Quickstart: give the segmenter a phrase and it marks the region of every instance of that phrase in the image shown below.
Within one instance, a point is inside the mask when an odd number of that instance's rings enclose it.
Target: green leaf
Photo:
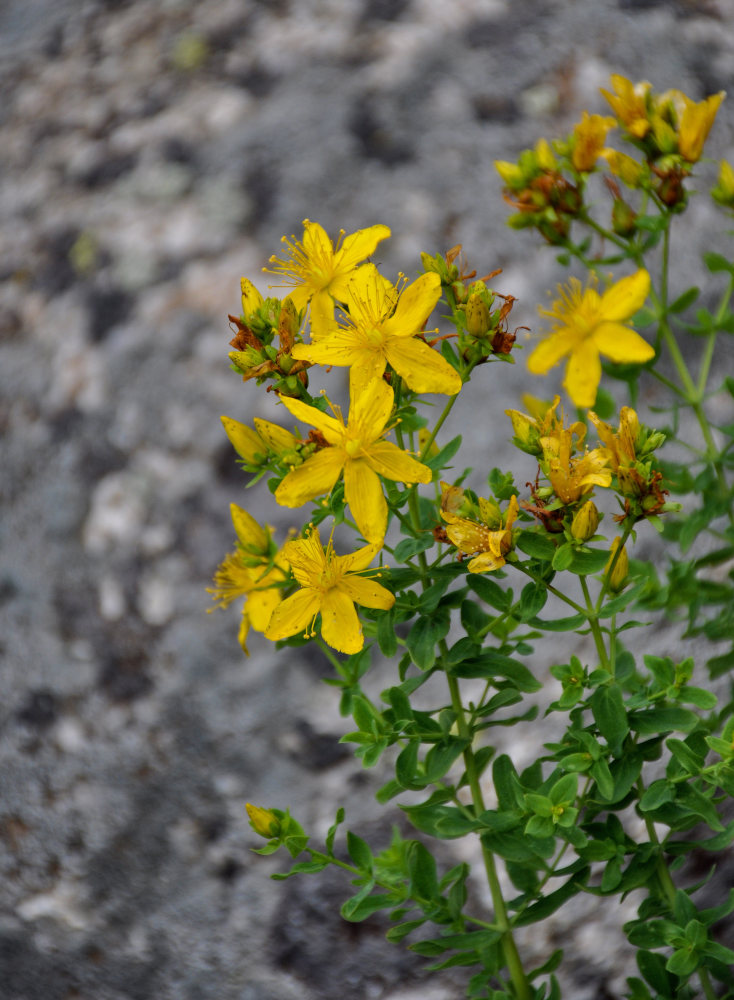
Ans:
[[[390,928],[386,933],[386,939],[393,943],[399,943],[414,930],[420,927],[426,922],[425,918],[421,918],[414,920],[408,921]]]
[[[414,663],[422,670],[428,670],[434,665],[436,657],[436,645],[448,632],[450,621],[448,614],[443,615],[421,616],[412,627],[406,638],[406,646]]]
[[[421,900],[435,900],[440,896],[435,859],[423,844],[418,841],[411,841],[408,853],[408,866],[411,884],[411,893],[414,898]]]
[[[660,779],[653,782],[644,792],[640,799],[639,806],[642,812],[654,811],[665,803],[673,801],[675,797],[675,786],[671,783],[664,779]]]
[[[432,783],[437,781],[444,776],[469,743],[470,741],[457,738],[452,738],[446,741],[436,744],[427,752],[425,760],[425,772],[427,780]]]
[[[552,560],[553,569],[558,572],[562,572],[566,570],[570,567],[574,557],[574,546],[569,543],[564,543],[556,550]]]
[[[336,814],[334,824],[328,829],[326,840],[326,851],[328,854],[332,854],[334,841],[338,828],[344,821],[345,815],[345,811],[343,807],[339,807]]]
[[[395,621],[394,610],[391,609],[380,614],[376,619],[377,629],[377,638],[378,644],[382,653],[386,658],[390,658],[394,657],[397,651],[398,644],[397,637],[395,630]]]
[[[512,681],[520,691],[530,693],[541,689],[542,685],[522,663],[494,650],[487,650],[480,656],[451,667],[449,672],[454,676],[470,678],[487,678],[502,677]]]
[[[608,802],[613,800],[615,788],[614,782],[607,762],[604,758],[600,758],[594,762],[589,772],[596,783],[598,792],[602,799]]]
[[[699,722],[699,717],[691,711],[678,707],[661,707],[643,711],[629,713],[629,725],[632,730],[643,735],[647,735],[675,731],[687,732],[695,728]]]
[[[557,805],[574,802],[576,798],[578,789],[578,778],[576,773],[571,773],[563,776],[553,785],[549,792],[549,798],[554,805]]]
[[[391,893],[384,893],[362,897],[360,893],[345,902],[342,906],[340,912],[342,917],[349,922],[359,922],[367,918],[379,910],[389,908],[395,905],[395,896]]]
[[[402,788],[407,789],[416,789],[424,787],[426,782],[422,780],[416,781],[416,775],[418,768],[418,757],[419,745],[416,740],[411,740],[401,751],[396,760],[395,765],[395,770],[396,778]]]
[[[615,756],[619,753],[623,741],[630,729],[625,708],[621,689],[618,684],[613,683],[598,687],[590,699],[590,705],[595,722]]]
[[[716,252],[707,252],[703,254],[703,261],[706,267],[711,273],[726,272],[734,275],[734,264],[721,254]]]
[[[685,948],[677,949],[668,960],[665,967],[668,971],[685,979],[689,977],[696,969],[699,963],[698,956],[694,950],[687,947]]]
[[[684,742],[674,738],[670,738],[665,741],[668,748],[673,756],[682,766],[689,773],[695,775],[700,773],[704,763],[704,759],[698,755]]]
[[[661,997],[672,997],[674,993],[674,981],[665,967],[665,959],[661,954],[642,949],[636,955],[639,971],[645,979]]]
[[[704,710],[711,710],[715,708],[717,704],[717,697],[713,692],[698,687],[687,685],[682,685],[678,692],[678,700],[687,704],[694,704],[695,706]]]
[[[368,844],[361,838],[351,831],[347,831],[346,839],[348,852],[355,865],[361,870],[369,873],[372,870],[373,858],[371,850]]]
[[[527,621],[535,616],[544,606],[547,600],[548,594],[547,588],[541,583],[531,582],[525,586],[521,592],[520,599],[520,603],[517,616],[521,621]]]
[[[564,617],[552,620],[543,620],[536,617],[531,619],[528,623],[531,627],[551,632],[574,631],[582,627],[586,623],[586,619],[582,614],[577,614],[572,616]]]
[[[558,909],[568,900],[582,891],[589,874],[589,869],[585,867],[573,875],[568,881],[558,889],[542,898],[519,914],[513,921],[514,926],[524,926],[544,920]]]
[[[468,574],[466,580],[469,587],[486,603],[497,610],[504,612],[510,608],[512,601],[512,596],[501,588],[499,584],[494,580],[478,574]]]
[[[599,572],[604,568],[609,559],[609,551],[591,549],[574,549],[572,553],[572,558],[567,569],[578,575],[587,575]]]
[[[684,292],[669,305],[669,310],[674,313],[679,313],[684,311],[692,305],[699,297],[700,291],[699,287],[692,286]]]
[[[445,467],[458,451],[462,442],[462,437],[459,435],[442,447],[436,455],[424,459],[424,464],[428,465],[434,472],[438,472]]]
[[[434,543],[433,535],[429,533],[419,535],[417,538],[407,538],[402,540],[395,548],[393,558],[398,563],[404,563],[412,557],[430,548]]]
[[[519,534],[516,541],[516,547],[529,556],[542,561],[549,561],[553,560],[556,550],[556,545],[552,539],[541,529],[535,530],[528,528]]]

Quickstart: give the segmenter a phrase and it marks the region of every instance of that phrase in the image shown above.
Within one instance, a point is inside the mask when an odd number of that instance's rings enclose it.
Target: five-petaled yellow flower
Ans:
[[[299,312],[310,302],[312,327],[320,328],[329,319],[333,317],[333,300],[345,301],[347,282],[360,263],[373,254],[379,242],[392,234],[386,225],[377,224],[346,236],[342,232],[336,247],[320,224],[305,219],[303,223],[304,232],[302,241],[283,237],[282,242],[287,246],[289,254],[284,260],[272,255],[270,273],[280,274],[286,279],[285,284],[294,287],[289,294]]]
[[[273,553],[269,530],[263,529],[247,511],[235,504],[230,504],[230,510],[237,537],[237,549],[227,555],[216,571],[213,588],[207,589],[218,607],[225,608],[235,599],[244,598],[239,636],[240,643],[245,653],[249,655],[245,644],[250,627],[264,633],[274,610],[282,600],[283,586],[288,577],[288,563],[282,551]]]
[[[392,593],[372,579],[358,574],[367,568],[379,549],[379,545],[368,545],[348,555],[336,556],[331,540],[324,550],[317,528],[313,528],[307,537],[286,543],[284,553],[301,588],[278,605],[265,632],[266,637],[274,641],[287,638],[301,632],[313,636],[315,619],[321,613],[321,632],[323,640],[338,651],[350,654],[358,652],[364,645],[363,633],[355,607],[355,603],[371,608],[389,610],[396,600]]]
[[[368,542],[381,543],[386,531],[388,511],[379,476],[410,485],[416,482],[429,483],[433,475],[430,469],[393,444],[382,439],[389,429],[386,425],[393,408],[393,390],[380,378],[360,387],[352,378],[352,391],[348,422],[345,424],[340,408],[332,405],[333,417],[298,400],[282,396],[282,402],[298,420],[312,424],[323,436],[330,446],[316,452],[287,474],[276,490],[275,498],[282,506],[297,507],[309,500],[330,492],[343,470],[344,476],[344,495],[358,528]]]
[[[433,272],[423,274],[399,293],[372,265],[363,265],[354,274],[348,284],[346,299],[349,311],[342,326],[333,321],[320,331],[316,341],[308,345],[297,345],[292,352],[294,358],[329,366],[351,366],[354,377],[363,384],[380,377],[389,363],[414,392],[457,394],[463,382],[458,374],[439,353],[418,337],[441,295],[441,283],[439,275]]]
[[[512,526],[518,515],[519,511],[517,496],[513,495],[504,516],[504,526],[497,530],[490,530],[486,525],[470,519],[460,517],[444,509],[441,515],[446,524],[446,533],[452,543],[463,553],[469,555],[477,553],[468,564],[469,571],[473,573],[491,572],[501,568],[506,562],[505,558],[512,545]]]
[[[534,374],[545,374],[565,357],[569,358],[563,385],[574,403],[580,407],[592,407],[601,377],[600,354],[617,363],[644,363],[654,357],[654,349],[626,323],[643,306],[649,292],[650,280],[648,272],[641,268],[636,273],[617,282],[600,295],[593,285],[583,289],[578,279],[571,278],[568,286],[557,286],[560,296],[549,310],[541,310],[541,314],[556,320],[550,334],[535,349],[528,359],[528,370]]]

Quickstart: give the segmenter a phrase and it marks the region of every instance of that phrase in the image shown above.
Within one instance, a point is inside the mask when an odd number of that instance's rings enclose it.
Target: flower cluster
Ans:
[[[584,221],[589,219],[585,196],[588,176],[601,169],[608,170],[605,180],[613,199],[611,216],[614,233],[631,238],[637,231],[637,212],[622,196],[617,181],[670,208],[681,211],[687,198],[683,182],[702,155],[703,147],[724,96],[723,91],[697,103],[675,88],[659,95],[646,80],[635,84],[621,75],[612,75],[611,90],[601,90],[614,116],[584,113],[568,137],[550,143],[542,138],[532,150],[524,150],[517,162],[497,161],[495,165],[505,185],[505,198],[516,210],[507,223],[514,228],[535,227],[550,244],[566,244],[574,220]],[[622,138],[639,154],[635,157],[607,145],[608,132],[619,130]],[[719,200],[726,199],[722,182]]]
[[[258,478],[267,474],[276,503],[288,509],[316,503],[300,536],[276,550],[269,529],[262,529],[241,507],[232,508],[238,547],[220,565],[211,594],[220,607],[244,597],[241,639],[243,647],[250,627],[277,641],[297,636],[312,637],[320,633],[324,642],[341,652],[354,653],[363,647],[365,637],[354,605],[376,610],[391,609],[396,597],[366,570],[384,547],[395,494],[404,498],[418,484],[429,484],[437,475],[426,457],[436,453],[432,436],[418,438],[421,425],[413,403],[420,392],[456,397],[473,366],[493,358],[509,361],[515,337],[506,324],[514,297],[495,294],[486,283],[490,276],[467,287],[454,262],[459,250],[432,259],[414,282],[400,276],[392,283],[368,259],[391,231],[378,224],[332,241],[320,224],[305,219],[302,239],[284,239],[285,254],[271,257],[266,272],[279,278],[288,292],[285,298],[263,297],[249,278],[242,278],[242,316],[229,316],[236,329],[229,360],[245,381],[266,382],[299,426],[292,429],[256,417],[252,427],[225,415],[221,421],[245,471]],[[348,369],[350,397],[347,414],[324,393],[311,397],[307,371],[313,366]],[[350,554],[336,555],[332,536],[324,546],[317,525],[330,513],[337,523],[350,523],[367,544]],[[425,327],[443,293],[456,314],[455,348],[442,338],[442,350]],[[386,439],[392,430],[398,443]],[[508,538],[513,516],[505,526]]]

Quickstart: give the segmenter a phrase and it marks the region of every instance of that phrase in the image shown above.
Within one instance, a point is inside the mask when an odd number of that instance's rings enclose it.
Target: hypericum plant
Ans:
[[[246,278],[231,358],[235,371],[280,395],[285,426],[256,419],[254,428],[222,417],[245,472],[266,480],[279,505],[305,509],[300,532],[278,543],[240,506],[231,508],[238,545],[219,567],[212,595],[222,605],[244,598],[241,643],[251,628],[284,645],[316,641],[333,667],[343,714],[355,722],[345,737],[368,768],[387,755],[396,775],[376,793],[381,804],[411,793],[402,810],[421,836],[372,848],[355,831],[346,833],[346,854],[334,851],[343,808],[319,849],[286,810],[248,805],[251,826],[268,841],[261,854],[285,847],[297,861],[289,872],[316,872],[333,865],[347,871],[356,891],[341,909],[348,921],[389,910],[392,942],[420,933],[411,947],[440,967],[467,965],[469,998],[558,999],[560,950],[528,969],[516,946],[515,930],[542,921],[579,893],[611,898],[642,890],[638,918],[624,926],[641,974],[628,980],[630,1000],[734,997],[733,952],[716,941],[716,923],[734,911],[734,890],[708,910],[695,903],[698,884],[677,884],[672,876],[692,850],[721,851],[734,839],[727,799],[734,791],[734,705],[694,682],[694,654],[715,678],[734,666],[733,425],[713,425],[714,397],[734,398],[734,380],[714,364],[717,336],[734,332],[734,263],[715,253],[703,257],[720,302],[692,313],[699,289],[668,290],[673,224],[688,206],[687,185],[723,95],[696,104],[676,90],[661,95],[616,76],[607,97],[615,116],[585,115],[569,136],[497,165],[516,213],[509,224],[537,229],[548,243],[592,273],[585,285],[573,277],[548,311],[551,327],[529,355],[529,369],[539,374],[565,361],[565,389],[578,410],[566,419],[558,398],[508,411],[516,447],[537,461],[535,482],[519,488],[510,472],[489,468],[486,495],[478,495],[450,471],[462,439],[442,440],[441,430],[462,389],[475,375],[492,383],[488,365],[513,363],[512,298],[459,269],[459,247],[442,256],[422,255],[423,274],[394,283],[367,260],[390,231],[381,224],[333,241],[310,220],[269,269],[291,290],[285,299],[264,298]],[[637,656],[623,644],[638,608],[663,610],[701,641],[678,661],[657,651]],[[492,729],[532,719],[541,711],[563,715],[566,729],[558,741],[537,746],[534,764],[521,771],[492,745]],[[475,838],[493,903],[488,914],[470,891],[466,862],[439,872],[431,840]],[[591,636],[594,651],[587,663],[570,653],[548,667],[557,684],[536,678],[524,660],[547,633]],[[346,413],[326,394],[309,393],[309,368],[349,369],[349,405]],[[635,409],[639,382],[656,378],[667,394],[662,431],[644,426]],[[395,664],[391,682],[376,701],[360,685],[376,650]],[[629,558],[638,534],[662,533],[659,567]],[[734,209],[734,171],[724,162],[712,195],[724,209]],[[445,692],[429,708],[412,697],[429,678],[442,678]],[[602,376],[620,381],[629,398],[617,413]],[[688,451],[688,462],[657,457],[666,438]],[[448,334],[426,327],[437,306],[450,322]],[[606,144],[611,130],[619,129],[626,153]],[[427,392],[447,398],[436,420]],[[482,421],[499,433],[500,415],[486,411]]]

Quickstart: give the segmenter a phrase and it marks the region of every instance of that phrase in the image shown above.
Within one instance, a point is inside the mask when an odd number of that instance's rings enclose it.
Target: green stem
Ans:
[[[501,944],[506,965],[518,1000],[531,1000],[532,990],[525,974],[512,931],[498,876],[494,855],[482,841],[482,854],[493,904],[496,927],[502,931]],[[476,763],[471,745],[471,732],[467,723],[457,678],[447,673],[447,680],[460,738],[470,741],[463,753],[463,758],[476,816],[486,809],[477,771]],[[446,656],[448,649],[444,640],[439,643],[442,657]]]
[[[603,637],[597,615],[597,611],[593,604],[585,576],[580,576],[579,578],[586,605],[585,615],[589,624],[601,666],[609,672],[612,672]]]
[[[660,889],[671,911],[674,909],[676,888],[664,859],[663,850],[652,820],[646,815],[642,815],[650,841],[657,849],[656,874]],[[698,972],[704,994],[707,1000],[716,1000],[716,995],[706,969],[700,968]],[[637,783],[638,794],[641,798],[644,791],[644,787],[641,777]]]
[[[451,411],[459,395],[458,392],[455,396],[450,397],[433,429],[425,443],[419,456],[419,461],[423,462],[428,455],[431,447],[438,433]]]

